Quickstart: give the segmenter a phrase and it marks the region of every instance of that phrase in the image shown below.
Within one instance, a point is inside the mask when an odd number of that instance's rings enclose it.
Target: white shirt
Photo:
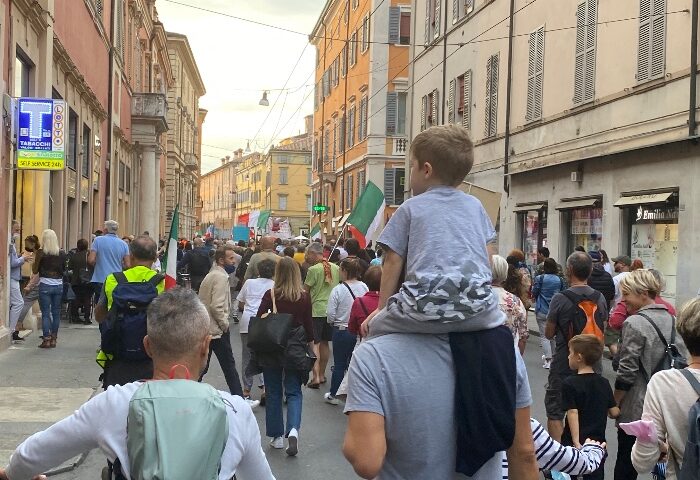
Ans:
[[[622,298],[622,294],[620,290],[620,283],[624,277],[628,275],[631,272],[621,272],[614,276],[613,279],[615,290],[615,295],[614,299],[612,303],[612,309],[620,302]]]
[[[127,419],[130,400],[142,382],[135,382],[120,386],[111,386],[104,392],[97,395],[81,406],[76,412],[41,432],[36,433],[23,442],[13,454],[6,471],[8,477],[14,479],[31,478],[54,467],[71,458],[98,447],[112,463],[119,457],[125,477],[130,478],[127,444]],[[219,480],[230,480],[235,473],[238,479],[274,479],[268,463],[262,450],[259,429],[251,409],[240,396],[218,391],[224,400],[232,405],[233,409],[227,407],[229,426],[229,436],[223,453]]]
[[[334,287],[329,297],[327,311],[327,322],[333,326],[342,327],[347,327],[353,302],[355,302],[346,284],[352,289],[355,298],[361,297],[370,290],[362,281],[353,280],[343,283],[341,283]]]
[[[239,333],[248,333],[249,322],[251,318],[256,316],[263,296],[269,290],[275,285],[273,279],[259,278],[246,280],[236,300],[245,303],[244,310],[239,323]]]

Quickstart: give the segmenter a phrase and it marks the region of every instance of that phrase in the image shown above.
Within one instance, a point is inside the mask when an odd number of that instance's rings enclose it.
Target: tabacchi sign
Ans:
[[[17,165],[18,169],[35,170],[61,170],[65,168],[65,159],[67,111],[66,102],[61,100],[30,98],[18,98],[17,103]]]

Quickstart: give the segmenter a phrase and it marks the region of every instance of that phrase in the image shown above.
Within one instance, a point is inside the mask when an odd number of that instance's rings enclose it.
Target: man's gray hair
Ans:
[[[119,226],[118,222],[117,222],[113,220],[108,220],[104,222],[104,226],[106,231],[106,233],[116,233],[118,230]]]
[[[323,246],[319,243],[314,242],[307,247],[306,252],[309,253],[319,254],[323,254]]]
[[[586,253],[577,251],[570,255],[567,260],[567,267],[571,275],[577,279],[584,281],[588,279],[591,275],[593,266],[591,257]]]
[[[152,346],[154,356],[173,360],[178,359],[193,353],[200,343],[209,333],[210,318],[206,308],[193,290],[177,287],[163,293],[153,300],[147,311],[147,333]],[[195,375],[200,372],[191,372]]]

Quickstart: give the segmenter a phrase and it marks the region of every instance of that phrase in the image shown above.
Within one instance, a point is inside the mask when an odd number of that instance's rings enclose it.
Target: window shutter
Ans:
[[[492,66],[492,57],[488,57],[486,73],[485,106],[485,117],[484,137],[490,137],[490,130],[491,98],[491,88]]]
[[[578,5],[576,16],[576,34],[575,57],[575,66],[574,89],[573,103],[577,105],[584,102],[584,89],[586,70],[586,14],[587,10],[585,1]]]
[[[593,101],[595,96],[595,76],[596,58],[597,14],[597,0],[588,0],[588,6],[586,22],[587,22],[586,33],[585,67],[584,98],[585,102]]]
[[[492,57],[491,82],[491,108],[490,123],[491,135],[496,135],[497,131],[497,119],[498,101],[499,79],[499,55],[497,54]]]
[[[364,99],[363,126],[363,139],[368,137],[368,99],[366,96]]]
[[[664,76],[665,66],[665,31],[666,9],[666,0],[654,0],[650,28],[651,33],[650,48],[650,78],[658,78]]]
[[[431,125],[439,125],[438,115],[439,111],[439,93],[437,89],[434,89],[432,96],[432,120]]]
[[[421,111],[420,126],[420,130],[423,131],[426,129],[426,124],[427,102],[427,96],[423,96],[421,100]]]
[[[339,150],[341,153],[345,151],[346,126],[346,120],[345,115],[342,116],[340,120],[339,125],[339,133],[338,137],[339,141]]]
[[[452,23],[454,24],[458,21],[459,17],[459,2],[464,0],[453,0],[452,11]]]
[[[472,72],[473,71],[469,70],[464,73],[464,103],[462,120],[462,124],[465,129],[471,130],[471,111],[472,76]]]
[[[541,118],[542,114],[542,97],[544,56],[544,27],[541,27],[530,34],[528,79],[527,106],[526,121],[532,121]]]
[[[398,44],[400,40],[400,21],[401,11],[400,7],[390,7],[389,12],[388,40],[390,44]]]
[[[395,190],[394,186],[395,178],[395,173],[394,169],[387,168],[389,169],[385,169],[384,176],[384,191],[385,201],[387,205],[395,205],[395,196],[394,194]]]
[[[537,60],[536,58],[537,52],[536,50],[537,46],[537,30],[529,34],[529,53],[528,70],[527,93],[526,121],[532,121],[534,116],[533,112],[535,92],[535,73],[536,69],[535,65]]]
[[[434,23],[435,29],[433,37],[435,39],[437,39],[440,35],[441,4],[442,0],[435,0],[435,14]]]
[[[649,56],[651,48],[651,24],[652,0],[640,0],[640,18],[638,42],[638,62],[637,81],[641,82],[649,79]]]
[[[448,104],[448,123],[451,124],[455,123],[455,89],[456,83],[455,79],[451,79],[449,87]]]
[[[426,46],[430,43],[431,35],[430,37],[431,14],[431,0],[425,0],[426,2],[425,28],[424,33],[424,43]]]
[[[387,135],[392,135],[396,134],[397,123],[398,117],[398,92],[388,92],[387,95],[386,118],[386,131]]]
[[[465,0],[465,14],[468,14],[472,12],[474,8],[474,0]]]

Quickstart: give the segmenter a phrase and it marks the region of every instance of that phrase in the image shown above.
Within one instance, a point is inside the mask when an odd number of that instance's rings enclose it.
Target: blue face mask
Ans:
[[[224,268],[228,275],[235,273],[236,267],[235,265],[224,265]]]

